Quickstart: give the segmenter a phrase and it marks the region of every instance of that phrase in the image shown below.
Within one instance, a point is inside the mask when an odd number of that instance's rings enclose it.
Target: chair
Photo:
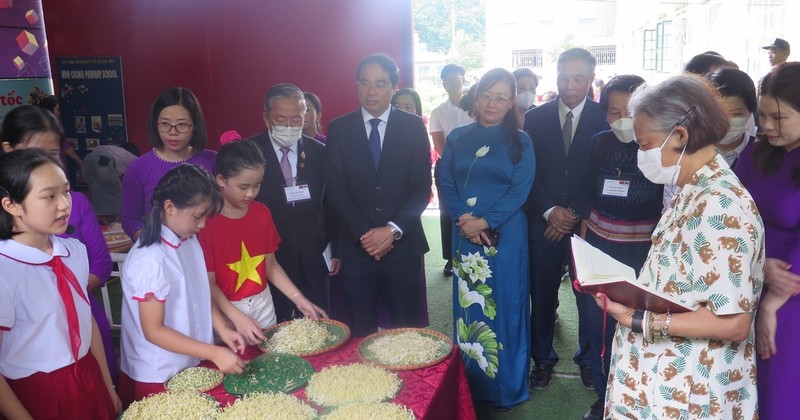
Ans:
[[[103,300],[104,310],[108,319],[111,329],[118,330],[120,329],[120,324],[114,322],[111,310],[111,305],[107,286],[108,282],[101,287],[101,292]],[[121,280],[124,262],[127,255],[126,253],[111,253],[111,259],[116,265],[117,269],[111,271],[110,277],[117,277]]]

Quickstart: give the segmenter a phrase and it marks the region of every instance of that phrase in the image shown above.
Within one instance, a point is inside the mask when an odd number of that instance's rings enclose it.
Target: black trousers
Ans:
[[[437,193],[439,201],[440,225],[442,252],[442,258],[448,261],[452,260],[452,237],[453,223],[451,219],[451,216],[445,207],[443,198],[439,189],[438,183],[441,159],[436,161],[434,168],[434,177],[437,182]]]
[[[345,294],[345,303],[350,319],[350,326],[353,336],[362,337],[377,331],[378,325],[378,297],[388,307],[390,320],[393,327],[398,328],[415,326],[418,319],[420,294],[419,279],[422,259],[418,256],[405,259],[360,262],[349,260],[343,260],[338,279],[342,284]]]
[[[561,241],[556,242],[545,240],[529,241],[530,267],[531,319],[531,355],[536,364],[554,365],[560,360],[553,347],[553,341],[555,325],[555,313],[562,274],[562,267],[568,262],[572,273],[572,267],[569,235],[565,236]],[[583,296],[579,292],[575,292],[579,318],[579,346],[573,358],[575,363],[582,366],[590,366],[589,341],[587,331],[589,327],[585,321],[588,304],[594,305],[593,299],[589,295]]]

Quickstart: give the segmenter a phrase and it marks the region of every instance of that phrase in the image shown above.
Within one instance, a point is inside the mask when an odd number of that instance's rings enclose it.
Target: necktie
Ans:
[[[379,165],[381,149],[380,138],[380,134],[378,130],[378,126],[381,120],[377,118],[372,118],[370,122],[372,126],[372,129],[369,136],[369,144],[372,157],[375,169],[377,169]]]
[[[293,179],[291,167],[288,156],[288,154],[291,149],[286,147],[281,147],[280,149],[283,154],[280,163],[281,170],[284,177],[285,183],[287,187],[293,186]]]
[[[568,154],[572,138],[572,121],[573,115],[571,111],[569,111],[566,116],[564,124],[562,128],[562,137],[566,153]]]
[[[69,286],[71,286],[88,305],[88,300],[74,274],[62,261],[60,257],[56,256],[50,261],[44,264],[51,267],[56,277],[56,281],[57,289],[65,307],[67,318],[71,352],[76,364],[78,360],[78,354],[81,343],[80,329],[77,311],[72,293]]]

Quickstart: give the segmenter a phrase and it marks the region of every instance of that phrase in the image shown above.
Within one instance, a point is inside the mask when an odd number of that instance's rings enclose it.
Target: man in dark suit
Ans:
[[[324,145],[313,138],[302,135],[304,117],[307,106],[302,91],[294,85],[283,83],[271,87],[266,95],[262,117],[267,127],[267,131],[250,139],[261,149],[267,162],[263,181],[257,199],[269,208],[281,239],[280,247],[275,254],[278,262],[302,293],[316,305],[328,312],[328,276],[338,273],[339,259],[332,259],[330,273],[323,255],[329,240],[326,215],[323,203],[325,189],[324,172]],[[273,288],[273,299],[278,323],[293,318],[295,307],[290,298]]]
[[[364,336],[377,330],[378,298],[388,306],[391,322],[394,327],[413,326],[418,317],[419,279],[422,257],[428,248],[420,217],[431,196],[430,148],[425,127],[420,117],[391,107],[391,98],[398,85],[399,71],[394,60],[384,54],[371,54],[358,63],[356,74],[358,98],[361,105],[360,109],[337,118],[329,124],[326,151],[327,199],[338,220],[336,243],[342,266],[339,278],[342,282],[353,335]]]
[[[580,215],[587,211],[593,185],[587,182],[590,166],[590,145],[592,137],[598,132],[610,129],[603,112],[596,103],[586,97],[594,77],[596,61],[587,50],[575,48],[562,52],[557,61],[557,85],[559,93],[557,99],[528,111],[525,116],[524,129],[532,138],[537,158],[536,177],[526,206],[529,224],[530,280],[532,304],[531,318],[533,370],[530,377],[531,386],[537,389],[544,389],[550,384],[553,367],[559,360],[552,346],[558,290],[564,264],[571,263],[569,237],[578,230]],[[581,374],[585,386],[591,388],[591,375],[589,371],[588,338],[583,330],[579,333],[580,348],[574,359],[581,367]],[[591,296],[576,293],[580,328],[587,324],[582,321],[585,305],[595,304]]]

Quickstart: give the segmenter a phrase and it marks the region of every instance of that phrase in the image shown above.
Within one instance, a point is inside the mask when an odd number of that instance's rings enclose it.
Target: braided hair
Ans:
[[[223,200],[219,187],[208,172],[201,166],[193,164],[181,164],[168,171],[160,180],[154,192],[152,200],[153,207],[149,216],[145,222],[139,242],[139,247],[146,247],[158,243],[161,236],[162,215],[164,211],[166,200],[170,200],[177,209],[185,209],[199,204],[205,201],[210,201],[210,213],[215,214],[222,210]]]

